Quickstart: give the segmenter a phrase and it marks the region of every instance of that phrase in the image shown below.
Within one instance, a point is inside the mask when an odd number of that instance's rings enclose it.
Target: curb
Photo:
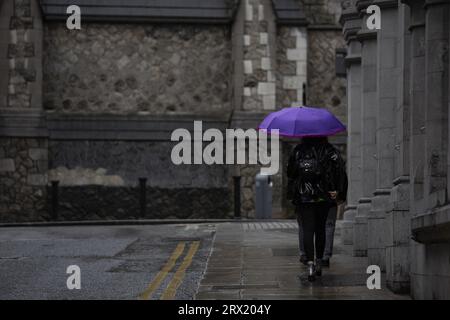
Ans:
[[[177,224],[194,224],[217,223],[231,223],[254,222],[284,222],[292,220],[290,219],[214,219],[143,219],[141,220],[96,220],[88,221],[90,220],[76,221],[60,221],[38,222],[8,223],[0,223],[0,228],[25,227],[49,227],[82,226],[113,226],[136,225],[154,225]]]

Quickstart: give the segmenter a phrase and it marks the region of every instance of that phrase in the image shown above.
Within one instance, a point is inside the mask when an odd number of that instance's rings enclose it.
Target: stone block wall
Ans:
[[[212,114],[222,114],[230,111],[231,105],[231,36],[229,26],[201,25],[107,24],[86,23],[80,32],[67,30],[64,23],[45,23],[44,90],[44,105],[46,109],[62,113],[134,114],[138,113],[157,114],[185,114],[189,113]]]
[[[1,90],[0,108],[9,108],[13,109],[30,108],[40,108],[42,104],[42,95],[41,91],[42,77],[42,21],[37,3],[31,0],[11,0],[2,2],[1,7],[2,15],[0,25],[0,35],[2,39],[0,45],[0,70],[5,73],[0,84]]]
[[[342,36],[342,31],[338,30],[310,30],[308,34],[308,72],[307,103],[308,105],[324,107],[328,109],[340,119],[343,123],[347,124],[346,80],[345,78],[337,78],[335,68],[335,53],[336,49],[345,47],[345,42]]]
[[[59,181],[60,218],[77,220],[90,219],[126,219],[139,217],[139,178],[147,178],[147,218],[198,218],[205,217],[224,218],[232,215],[231,200],[231,190],[228,186],[228,168],[223,166],[182,165],[177,166],[172,163],[170,157],[172,148],[176,143],[156,141],[118,141],[84,140],[75,141],[57,140],[50,143],[50,162],[49,179]]]
[[[44,91],[44,105],[47,111],[59,116],[72,114],[140,115],[191,116],[192,120],[212,116],[227,119],[231,110],[231,35],[229,25],[124,24],[84,24],[82,32],[68,31],[63,23],[46,23],[45,28]],[[114,140],[79,140],[57,140],[50,142],[50,180],[59,180],[60,219],[124,219],[137,217],[139,213],[139,177],[148,178],[147,193],[147,218],[195,218],[206,217],[223,218],[232,213],[231,197],[226,167],[176,166],[172,164],[170,156],[173,143],[163,139],[154,139],[146,141]]]
[[[7,222],[30,221],[37,221],[49,218],[47,211],[47,193],[48,147],[46,139],[16,138],[0,138],[0,221]]]
[[[303,7],[311,25],[337,25],[342,12],[341,5],[342,0],[297,0]]]
[[[450,251],[450,244],[448,243],[438,243],[425,245],[418,243],[413,243],[411,247],[412,255],[413,259],[411,265],[411,295],[416,299],[422,299],[435,300],[439,299],[446,300],[450,299],[450,275],[449,271]]]
[[[308,58],[307,51],[307,40],[308,36],[306,28],[282,26],[278,31],[277,55],[278,63],[278,68],[277,72],[278,76],[277,104],[283,107],[300,106],[306,103],[304,94],[307,82],[307,62]]]
[[[243,71],[244,75],[243,92],[243,100],[242,109],[247,111],[264,110],[275,110],[276,106],[275,100],[276,88],[276,81],[274,69],[276,69],[273,46],[275,25],[275,18],[270,6],[270,1],[264,0],[245,0],[244,8],[245,12],[243,32]]]
[[[361,135],[362,195],[359,202],[353,228],[354,238],[353,249],[356,256],[367,254],[369,264],[378,265],[386,274],[386,286],[397,293],[410,293],[413,299],[448,299],[450,284],[449,242],[450,232],[448,194],[448,162],[447,151],[449,147],[448,112],[449,69],[447,48],[449,43],[449,22],[450,7],[447,1],[410,0],[398,1],[386,0],[373,2],[381,7],[383,28],[375,32],[365,29],[363,9],[373,1],[361,1],[353,0],[344,2],[344,13],[342,20],[350,54],[347,59],[351,76],[349,80],[349,97],[361,96],[360,111],[353,111],[358,104],[350,104],[350,120],[356,116],[362,119]],[[353,86],[352,78],[361,60],[361,86]],[[354,51],[354,42],[360,42],[362,46],[361,58]],[[359,133],[350,126],[350,137]],[[352,142],[350,146],[351,152],[355,146]],[[359,183],[354,178],[349,183]]]
[[[0,115],[7,113],[19,114],[25,117],[31,113],[38,117],[42,107],[42,19],[38,2],[30,0],[7,0],[0,3]],[[43,220],[49,217],[46,208],[47,200],[47,179],[48,159],[47,148],[48,142],[45,137],[31,137],[19,132],[18,136],[0,136],[0,221],[14,222],[19,221]]]
[[[83,21],[80,31],[66,29],[65,20],[43,22],[38,0],[2,1],[0,12],[0,109],[8,109],[7,116],[18,123],[25,118],[24,123],[12,128],[1,119],[0,128],[5,135],[4,141],[16,141],[30,157],[36,157],[36,147],[32,147],[36,138],[40,149],[49,148],[47,160],[41,159],[23,174],[27,183],[44,185],[42,199],[52,202],[46,193],[51,181],[59,181],[61,219],[125,218],[136,215],[136,197],[139,191],[138,178],[147,177],[149,211],[157,218],[166,210],[168,217],[224,217],[232,214],[232,166],[173,166],[169,158],[172,146],[165,127],[181,121],[181,126],[210,117],[225,127],[245,119],[236,127],[255,128],[267,113],[288,106],[304,104],[305,96],[304,83],[308,85],[308,59],[322,63],[308,47],[309,33],[318,38],[314,29],[308,30],[301,19],[293,24],[281,22],[272,0],[242,0],[233,21],[203,24],[130,21],[125,23]],[[242,216],[255,217],[255,177],[261,167],[257,165],[241,165],[242,185]],[[307,17],[314,25],[334,22],[332,1],[320,1],[320,5],[299,2],[308,10]],[[333,71],[325,75],[331,89],[327,91],[316,82],[307,91],[323,106],[333,100],[338,89],[332,79]],[[5,142],[0,160],[8,179],[15,176],[19,166],[15,158],[14,143]],[[273,177],[274,210],[282,211],[285,161],[282,156],[279,174]],[[321,49],[320,55],[331,69],[336,39],[332,39],[332,44]],[[2,195],[9,207],[18,196]],[[104,207],[111,203],[110,212],[95,207],[96,201]],[[117,121],[128,123],[124,128],[113,128]],[[20,189],[24,198],[31,189]],[[137,118],[139,129],[130,128]],[[153,117],[162,118],[162,124],[154,121]],[[47,179],[45,160],[49,170]],[[339,37],[338,33],[327,36]],[[23,219],[34,220],[25,215]]]

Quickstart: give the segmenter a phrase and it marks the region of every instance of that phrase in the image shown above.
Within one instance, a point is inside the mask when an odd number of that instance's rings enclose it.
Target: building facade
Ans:
[[[435,0],[373,1],[343,1],[342,21],[347,47],[348,139],[348,165],[350,185],[348,203],[344,216],[346,242],[353,243],[354,256],[367,256],[370,264],[378,265],[386,274],[387,285],[395,292],[410,292],[414,299],[450,299],[450,235],[448,155],[449,133],[448,115],[449,105],[449,61],[448,56],[450,25],[449,20],[450,1]],[[367,26],[367,7],[374,4],[381,9],[381,29],[371,31]]]
[[[282,107],[305,104],[328,106],[346,122],[345,80],[334,77],[334,53],[344,42],[338,20],[341,8],[338,0],[306,1],[245,0],[241,1],[216,0],[171,2],[163,6],[160,1],[92,1],[85,8],[82,1],[54,0],[4,0],[0,7],[0,221],[7,222],[51,220],[55,201],[59,219],[70,220],[100,219],[125,219],[139,217],[143,200],[145,218],[224,218],[233,216],[233,175],[241,175],[241,210],[244,217],[254,217],[255,177],[260,167],[253,165],[227,166],[173,165],[170,158],[174,143],[170,138],[174,129],[185,128],[192,132],[194,120],[203,120],[203,129],[255,128],[265,115]],[[283,199],[283,169],[274,179],[274,214],[283,214],[288,206]],[[81,31],[66,28],[67,6],[79,4],[81,11]],[[337,137],[336,144],[345,149],[345,137]],[[292,143],[285,142],[282,151],[287,153]]]

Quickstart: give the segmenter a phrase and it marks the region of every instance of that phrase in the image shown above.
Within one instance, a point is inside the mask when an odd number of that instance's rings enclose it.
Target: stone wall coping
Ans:
[[[368,40],[376,40],[377,38],[378,32],[375,30],[361,30],[357,32],[356,39],[361,42]]]
[[[400,176],[396,178],[393,181],[393,185],[396,186],[402,184],[409,184],[410,180],[409,176]]]
[[[362,60],[362,58],[360,54],[356,55],[357,54],[351,54],[353,55],[348,55],[345,59],[345,60],[347,67],[353,64],[360,64]]]
[[[375,196],[387,196],[391,194],[391,189],[390,189],[378,188],[380,189],[376,189],[373,194]]]
[[[430,211],[423,214],[412,217],[411,222],[411,228],[414,240],[421,243],[436,243],[450,241],[450,203],[442,207],[433,209]]]
[[[361,197],[358,201],[359,204],[367,204],[372,202],[372,198],[364,197],[362,199]]]
[[[398,1],[396,0],[374,0],[372,4],[375,5],[379,6],[382,9],[394,8],[398,8]]]
[[[35,110],[31,109],[20,109],[12,110],[8,109],[0,109],[0,136],[34,137],[48,137],[47,122],[44,113],[38,109]]]
[[[305,14],[298,3],[294,0],[272,0],[273,9],[276,16],[276,20],[278,24],[283,25],[308,26],[309,22],[306,18]]]
[[[353,18],[355,19],[350,19],[346,20],[343,24],[343,29],[344,37],[347,42],[347,43],[353,40],[354,40],[358,33],[361,29],[361,23],[362,19],[360,18]]]
[[[421,22],[423,23],[414,23],[410,24],[409,28],[408,29],[409,31],[413,31],[414,29],[421,28],[425,28],[425,24],[426,26],[425,22]]]
[[[237,1],[215,0],[202,1],[190,0],[174,0],[170,1],[158,0],[111,0],[107,1],[93,0],[41,0],[40,3],[44,18],[48,20],[67,20],[66,8],[71,5],[77,5],[81,8],[84,21],[97,22],[109,21],[120,22],[149,22],[178,23],[182,22],[186,23],[231,23],[234,19],[237,7]]]
[[[313,24],[309,25],[308,25],[307,29],[310,30],[315,31],[313,30],[326,31],[342,31],[343,29],[343,27],[335,24],[319,24],[311,25]]]
[[[256,129],[261,122],[269,112],[248,113],[244,112],[235,112],[231,118],[229,114],[217,115],[178,114],[174,115],[116,115],[102,114],[94,115],[47,113],[39,112],[29,113],[23,112],[5,112],[0,115],[0,136],[21,137],[46,137],[57,140],[63,139],[88,140],[150,140],[165,141],[170,140],[171,133],[178,128],[185,128],[192,131],[194,121],[203,121],[203,130],[214,128],[221,130],[236,128],[249,129]]]
[[[365,11],[369,5],[370,6],[373,2],[373,0],[357,0],[355,5],[360,12],[361,14],[361,11]]]

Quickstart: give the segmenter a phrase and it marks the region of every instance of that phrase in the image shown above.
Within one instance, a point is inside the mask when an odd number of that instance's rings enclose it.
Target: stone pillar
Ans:
[[[447,162],[448,140],[448,55],[449,37],[448,28],[449,14],[448,10],[449,2],[441,0],[427,0],[425,3],[426,12],[425,47],[425,63],[426,67],[425,76],[425,103],[426,107],[425,118],[425,162],[424,185],[425,199],[428,209],[443,205],[447,199]]]
[[[276,20],[271,1],[267,0],[245,0],[240,2],[239,8],[233,26],[233,36],[234,90],[234,110],[232,122],[239,123],[241,128],[255,128],[264,115],[276,109],[276,77],[275,73],[276,67]],[[255,213],[255,177],[261,168],[255,165],[244,165],[239,169],[242,176],[242,216],[247,217],[254,217]],[[272,177],[274,188],[273,204],[275,213],[281,212],[281,202],[282,172]]]
[[[412,18],[421,17],[424,27],[420,39],[422,46],[417,45],[425,60],[420,67],[423,71],[421,85],[425,88],[423,93],[424,99],[422,116],[424,142],[421,151],[416,150],[417,154],[411,153],[423,161],[423,188],[412,192],[414,198],[411,199],[411,227],[415,240],[412,245],[411,256],[411,296],[415,299],[449,299],[449,264],[448,201],[448,169],[449,133],[448,129],[449,89],[449,58],[448,53],[450,24],[449,1],[416,1],[411,4]],[[415,41],[413,32],[413,47]],[[418,79],[415,85],[419,86]],[[416,116],[412,115],[413,122]],[[422,194],[418,195],[421,190]]]
[[[362,196],[359,200],[354,226],[354,246],[353,248],[355,256],[365,256],[367,253],[367,220],[370,209],[371,198],[376,188],[376,169],[377,165],[376,156],[376,121],[377,99],[377,31],[367,29],[365,20],[367,16],[365,11],[372,1],[357,1],[356,4],[362,18],[363,16],[362,28],[357,34],[357,38],[361,43],[361,84],[362,88],[361,105],[361,155],[362,185]]]
[[[411,104],[410,115],[410,216],[412,217],[424,211],[425,206],[424,199],[424,171],[425,125],[425,88],[424,84],[425,74],[425,21],[424,0],[413,0],[405,2],[410,6],[411,16],[410,22],[411,42],[411,62],[410,66],[411,78],[410,100]],[[415,281],[422,288],[421,282],[423,278],[414,281],[415,260],[417,260],[423,251],[424,245],[413,242],[412,244],[410,269],[411,279],[410,285],[411,293],[414,294]]]
[[[277,23],[277,50],[276,57],[277,61],[276,76],[276,104],[278,108],[293,106],[300,106],[307,103],[304,100],[305,95],[304,88],[307,82],[307,63],[308,41],[306,25],[306,21],[303,23],[289,24]],[[282,139],[281,147],[283,151],[281,154],[282,158],[283,177],[285,181],[282,181],[284,193],[286,189],[286,162],[289,156],[289,152],[294,146],[295,140],[291,139]],[[293,212],[293,207],[282,202],[283,217],[289,215],[289,211]],[[279,183],[280,179],[276,179],[273,183]],[[281,201],[284,197],[278,197]]]
[[[386,213],[387,234],[386,239],[386,279],[387,285],[393,292],[400,293],[408,293],[410,286],[410,228],[409,197],[409,165],[410,121],[409,115],[410,103],[410,32],[408,29],[410,25],[410,13],[409,9],[406,5],[400,4],[399,9],[399,16],[398,41],[397,45],[398,77],[396,116],[395,147],[395,177],[391,194],[390,204],[391,210]]]
[[[307,79],[307,21],[301,18],[284,20],[277,16],[272,0],[242,0],[233,24],[234,102],[234,110],[232,116],[231,123],[240,123],[239,128],[255,128],[264,116],[278,108],[303,104],[304,92],[304,85]],[[241,169],[243,193],[242,206],[243,216],[254,217],[254,194],[255,176],[259,171],[259,166],[243,166]],[[272,177],[273,185],[273,215],[280,218],[283,210],[283,173],[286,159],[280,159],[280,172]],[[281,150],[286,148],[284,141]]]
[[[276,27],[275,17],[271,6],[268,0],[245,0],[245,12],[243,34],[244,49],[243,52],[243,61],[244,81],[242,109],[250,111],[275,110],[276,84],[275,72],[276,66],[276,51],[275,47]]]
[[[361,19],[355,5],[355,1],[351,2],[344,2],[343,7],[343,13],[341,17],[341,23],[344,29],[344,36],[348,46],[348,50],[346,59],[347,69],[347,93],[348,121],[347,130],[348,134],[347,151],[347,170],[349,178],[349,186],[348,190],[347,203],[342,224],[342,240],[345,245],[353,245],[354,221],[357,211],[358,200],[362,197],[361,160],[361,61],[361,44],[356,38],[356,34],[361,28]]]
[[[38,0],[12,0],[0,2],[0,72],[0,178],[2,182],[0,188],[0,221],[28,221],[42,219],[47,215],[46,205],[47,199],[46,195],[48,163],[48,141],[46,131],[38,129],[42,124],[42,60],[43,24]]]
[[[395,123],[395,113],[397,89],[397,37],[398,27],[397,0],[378,0],[373,2],[381,8],[381,16],[382,24],[381,28],[378,32],[377,55],[377,104],[376,113],[377,117],[376,124],[376,189],[374,193],[370,215],[368,217],[368,256],[369,264],[378,265],[384,272],[386,267],[385,251],[386,231],[386,213],[389,209],[390,192],[392,187],[392,182],[394,178],[394,150],[395,141],[394,137]]]
[[[424,186],[423,186],[425,161],[424,157],[425,139],[425,87],[424,83],[425,75],[425,21],[424,0],[414,0],[406,2],[410,6],[411,16],[410,21],[411,43],[411,54],[410,75],[411,79],[410,98],[411,105],[410,112],[410,204],[410,212],[412,216],[424,211]]]

